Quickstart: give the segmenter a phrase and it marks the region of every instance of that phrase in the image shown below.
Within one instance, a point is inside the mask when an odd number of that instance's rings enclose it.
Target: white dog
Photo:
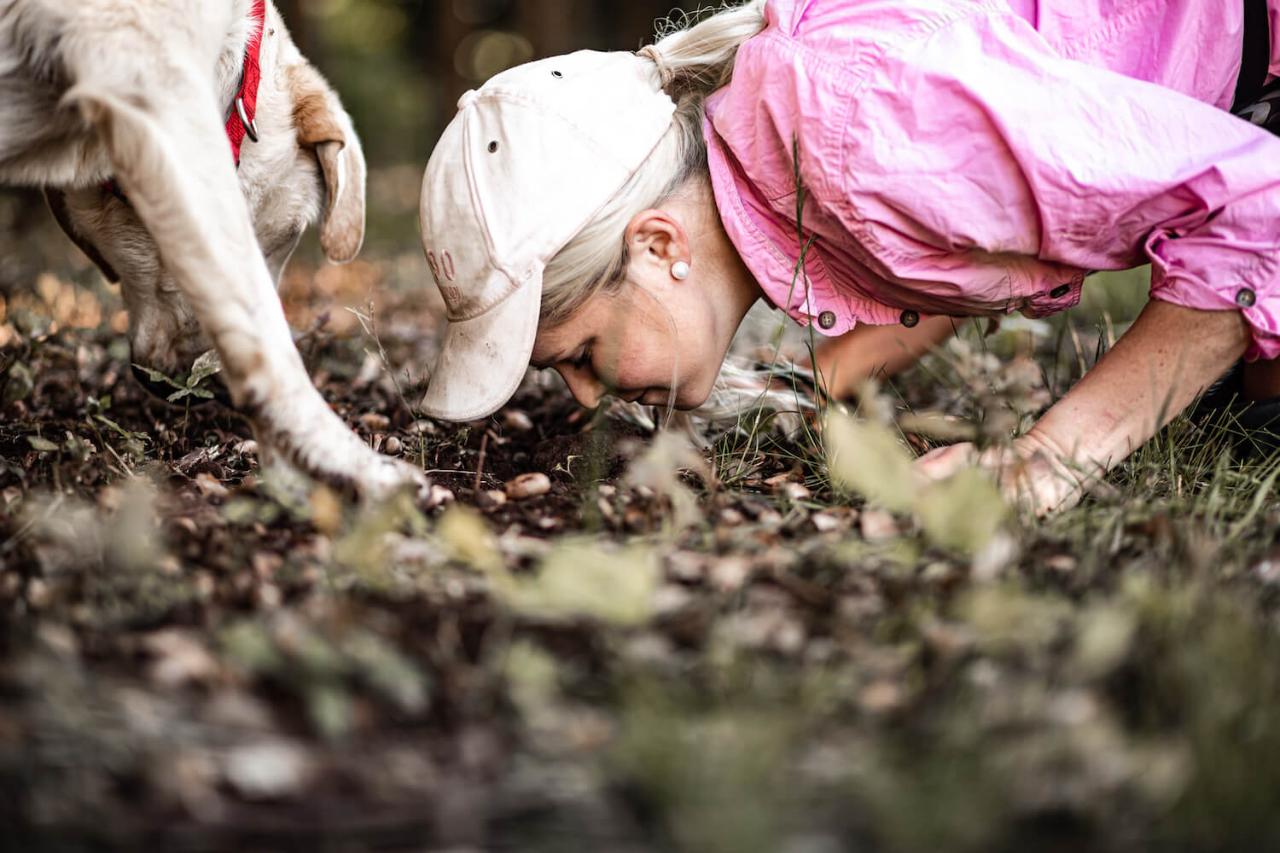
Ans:
[[[331,260],[350,261],[363,243],[365,163],[352,123],[332,90],[298,52],[275,8],[266,0],[0,0],[0,183],[44,187],[61,226],[111,278],[119,279],[129,315],[134,362],[172,376],[184,372],[210,346],[218,352],[232,401],[252,422],[264,454],[275,453],[321,480],[373,497],[425,480],[416,468],[374,453],[329,409],[306,375],[275,291],[277,279],[305,227],[322,212],[321,244]]]

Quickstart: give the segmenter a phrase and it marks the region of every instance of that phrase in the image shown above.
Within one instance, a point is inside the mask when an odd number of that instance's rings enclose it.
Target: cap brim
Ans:
[[[541,278],[525,282],[503,302],[483,315],[463,321],[451,321],[448,326],[441,351],[420,408],[428,416],[451,421],[469,421],[488,417],[508,402],[518,389],[528,369],[536,338],[541,301]]]

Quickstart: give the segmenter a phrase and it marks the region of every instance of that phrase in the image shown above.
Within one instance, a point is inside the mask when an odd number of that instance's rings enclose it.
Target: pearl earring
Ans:
[[[672,265],[671,272],[672,277],[678,281],[683,281],[687,279],[691,273],[691,268],[690,264],[684,261],[677,261]]]

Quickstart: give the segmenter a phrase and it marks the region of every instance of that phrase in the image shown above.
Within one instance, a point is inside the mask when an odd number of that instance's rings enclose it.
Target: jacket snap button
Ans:
[[[836,325],[837,319],[836,315],[833,311],[824,311],[819,315],[818,322],[821,328],[828,331]]]
[[[1256,303],[1256,294],[1251,288],[1241,288],[1235,296],[1235,300],[1238,305],[1245,308],[1253,307]]]
[[[900,319],[901,323],[904,327],[911,328],[917,326],[920,320],[919,314],[915,311],[907,310],[902,313]]]
[[[1068,284],[1064,284],[1050,291],[1050,297],[1054,299],[1061,299],[1070,293],[1070,287]]]

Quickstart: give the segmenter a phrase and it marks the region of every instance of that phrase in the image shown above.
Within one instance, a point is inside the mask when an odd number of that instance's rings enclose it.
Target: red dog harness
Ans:
[[[261,68],[261,49],[264,36],[266,17],[266,0],[254,0],[251,13],[254,29],[247,44],[240,82],[234,100],[229,108],[225,128],[236,167],[240,164],[243,144],[246,137],[255,144],[259,139],[255,118],[262,75]],[[127,198],[113,178],[105,182],[102,187],[127,204]]]

